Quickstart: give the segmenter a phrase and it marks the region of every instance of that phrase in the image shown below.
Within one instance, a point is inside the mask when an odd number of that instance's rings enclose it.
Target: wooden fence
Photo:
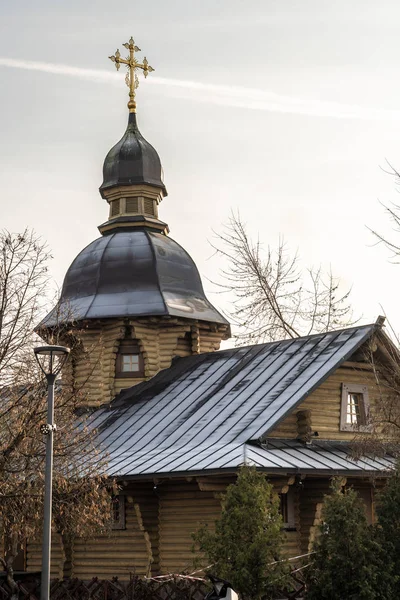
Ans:
[[[55,580],[51,582],[50,595],[51,600],[204,600],[206,593],[210,590],[210,586],[201,580],[191,580],[175,577],[165,581],[144,580],[134,576],[129,582],[123,582],[115,578],[108,580],[101,580],[95,577],[90,581],[84,581],[77,579],[71,579]],[[40,580],[33,578],[17,582],[19,589],[19,600],[40,600]],[[11,590],[5,581],[0,581],[0,600],[11,600]]]
[[[172,576],[164,579],[143,579],[133,576],[129,582],[123,582],[115,578],[108,580],[101,580],[94,577],[90,582],[77,579],[69,579],[55,580],[51,582],[50,596],[51,600],[203,600],[211,588],[210,584],[200,579],[176,576]],[[40,600],[40,581],[36,576],[17,582],[19,590],[19,600]],[[279,592],[277,598],[285,600],[296,600],[303,597],[304,583],[301,577],[292,574],[293,583],[292,588]],[[0,600],[12,600],[11,591],[5,580],[0,580]]]

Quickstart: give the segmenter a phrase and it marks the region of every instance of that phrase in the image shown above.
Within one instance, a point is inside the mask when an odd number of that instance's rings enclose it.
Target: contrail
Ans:
[[[400,111],[383,109],[304,98],[280,95],[270,91],[237,86],[218,85],[187,80],[171,79],[152,76],[148,80],[148,85],[163,86],[176,97],[184,97],[194,101],[199,101],[218,105],[236,107],[252,110],[257,110],[311,116],[344,119],[354,119],[396,121],[400,121]],[[110,71],[84,68],[52,63],[13,59],[0,56],[0,66],[4,67],[38,71],[51,74],[68,76],[98,82],[120,85],[121,79],[118,73]]]

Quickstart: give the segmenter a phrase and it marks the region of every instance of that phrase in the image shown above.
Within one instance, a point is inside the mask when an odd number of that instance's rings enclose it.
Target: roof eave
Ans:
[[[256,466],[256,470],[267,474],[276,475],[299,475],[332,477],[337,476],[346,476],[362,478],[368,478],[372,476],[379,476],[383,478],[389,477],[391,471],[389,469],[383,470],[376,470],[338,469],[311,469],[289,468],[269,468]],[[172,471],[125,475],[112,474],[109,476],[121,481],[130,481],[145,480],[152,481],[155,479],[180,479],[189,477],[206,476],[236,475],[242,464],[234,467],[215,469],[207,469],[188,471]]]

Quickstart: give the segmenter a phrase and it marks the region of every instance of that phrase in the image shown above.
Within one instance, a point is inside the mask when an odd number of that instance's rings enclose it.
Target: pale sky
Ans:
[[[15,232],[31,226],[47,240],[53,254],[52,273],[60,285],[66,270],[79,251],[98,236],[97,226],[108,218],[107,204],[99,195],[104,156],[123,134],[128,116],[124,75],[106,58],[132,36],[156,71],[140,84],[137,96],[139,125],[143,135],[160,153],[169,195],[160,206],[160,218],[169,223],[172,237],[186,248],[199,267],[209,297],[221,310],[227,301],[212,293],[207,278],[217,280],[219,265],[208,242],[228,218],[231,210],[239,210],[251,233],[274,247],[282,234],[293,251],[298,249],[305,265],[330,265],[346,286],[353,286],[352,299],[356,314],[363,314],[362,322],[373,322],[384,306],[396,329],[400,330],[398,303],[400,265],[391,264],[386,250],[375,246],[367,225],[390,235],[390,225],[379,203],[400,202],[392,178],[383,172],[386,159],[400,169],[399,3],[394,0],[339,0],[334,3],[323,0],[159,0],[107,2],[103,1],[0,1],[0,100],[2,208],[0,225]]]

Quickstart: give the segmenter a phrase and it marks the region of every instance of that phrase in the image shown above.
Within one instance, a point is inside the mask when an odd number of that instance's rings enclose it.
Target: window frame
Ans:
[[[129,379],[138,378],[144,378],[144,363],[142,354],[140,350],[139,346],[135,340],[129,339],[121,340],[116,359],[115,374],[116,378],[131,378]],[[123,371],[123,355],[133,355],[138,356],[138,365],[139,367],[137,371]]]
[[[346,432],[370,432],[369,415],[370,407],[368,390],[368,386],[366,385],[350,383],[342,383],[341,405],[340,420],[340,430]],[[360,424],[353,424],[347,423],[347,414],[349,394],[362,394],[361,403],[359,407],[360,415]]]
[[[112,503],[118,502],[119,506],[119,515],[118,519],[114,519],[114,514],[113,505],[111,506],[112,516],[112,521],[111,530],[122,530],[126,529],[126,520],[125,499],[125,495],[119,494],[112,497]]]
[[[125,213],[130,214],[140,214],[140,204],[141,198],[138,196],[129,196],[125,198]],[[130,205],[134,205],[133,207]]]
[[[155,204],[155,203],[154,199],[146,197],[144,197],[143,200],[143,213],[146,215],[156,217]],[[150,205],[151,202],[151,210],[149,211],[148,209]]]
[[[120,361],[121,373],[130,373],[134,372],[135,373],[140,372],[140,357],[138,353],[134,352],[124,352],[119,355]],[[127,358],[130,360],[126,361],[126,359]]]
[[[117,198],[119,199],[112,200],[110,203],[110,219],[118,217],[121,213],[121,199]]]
[[[292,486],[290,486],[288,491],[285,493],[282,492],[278,494],[280,503],[280,513],[283,520],[284,516],[284,510],[281,509],[284,503],[287,515],[287,521],[282,521],[282,528],[286,531],[296,531],[295,515],[294,504],[294,490]]]

